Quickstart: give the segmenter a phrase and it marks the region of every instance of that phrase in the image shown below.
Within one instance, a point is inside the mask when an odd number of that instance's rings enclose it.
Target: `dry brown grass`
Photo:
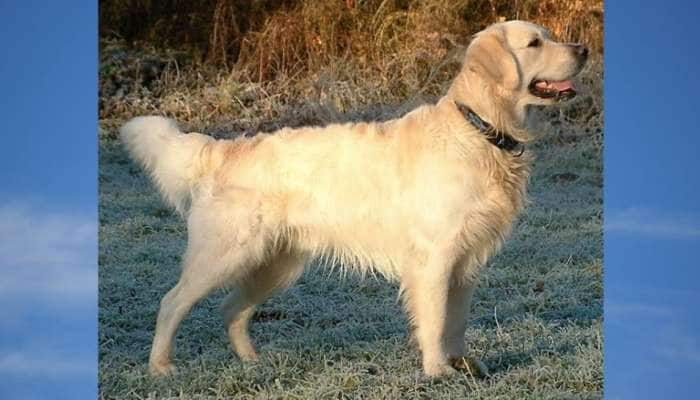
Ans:
[[[602,1],[582,0],[569,2],[553,1],[494,1],[440,0],[405,2],[384,0],[380,2],[364,2],[356,8],[348,9],[335,2],[298,2],[296,7],[275,12],[265,20],[260,30],[247,33],[243,39],[238,61],[249,68],[250,76],[259,81],[273,79],[277,74],[289,75],[303,71],[314,72],[339,58],[352,59],[360,69],[371,69],[383,76],[407,75],[416,80],[423,78],[435,62],[441,60],[455,44],[466,44],[470,35],[495,22],[508,19],[526,19],[546,26],[561,40],[586,42],[596,51],[602,50]]]
[[[282,67],[318,66],[320,62],[349,53],[356,58],[363,58],[366,63],[374,65],[388,55],[400,53],[406,42],[416,45],[427,44],[430,53],[445,35],[457,35],[462,38],[494,22],[505,19],[527,19],[546,25],[560,38],[588,42],[594,50],[602,49],[602,0],[557,1],[553,0],[393,0],[335,1],[291,0],[280,1],[264,0],[193,0],[184,2],[175,0],[153,2],[149,0],[103,0],[100,5],[100,37],[122,38],[131,43],[157,43],[159,47],[187,50],[211,62],[225,65],[239,62],[256,64],[266,72]]]
[[[199,130],[215,124],[221,129],[247,132],[273,129],[282,125],[316,124],[358,117],[373,118],[387,117],[380,105],[389,106],[394,115],[443,93],[456,72],[462,52],[471,34],[496,21],[517,18],[529,20],[546,25],[559,39],[585,42],[600,55],[602,50],[602,0],[557,1],[439,0],[413,1],[357,1],[349,9],[346,2],[330,1],[242,2],[219,0],[211,4],[211,32],[183,36],[183,31],[172,37],[183,38],[178,50],[162,48],[173,39],[167,36],[154,40],[153,35],[167,33],[165,18],[167,2],[150,15],[154,26],[140,30],[149,44],[142,42],[135,47],[109,33],[118,17],[148,20],[148,8],[137,0],[128,15],[118,8],[118,0],[101,3],[101,14],[115,14],[104,18],[102,27],[100,85],[100,117],[104,127],[114,127],[129,117],[142,114],[166,114]],[[186,9],[200,26],[206,18],[199,16],[207,2],[200,1],[200,9],[191,5]],[[183,28],[178,13],[169,17],[174,27]],[[590,71],[594,82],[601,72],[598,64]],[[206,44],[197,42],[206,36]],[[247,15],[247,23],[240,22]]]

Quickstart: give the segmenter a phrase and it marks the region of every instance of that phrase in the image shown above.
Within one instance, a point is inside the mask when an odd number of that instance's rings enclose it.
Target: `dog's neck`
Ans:
[[[506,132],[500,131],[497,130],[467,106],[458,102],[454,102],[455,105],[465,119],[466,120],[479,131],[483,134],[488,141],[499,149],[509,152],[517,157],[523,154],[524,149],[524,145]]]
[[[455,79],[445,96],[449,103],[452,102],[466,106],[472,110],[497,131],[506,132],[516,140],[522,142],[529,142],[531,138],[526,129],[527,119],[527,107],[514,101],[514,96],[510,95],[505,89],[485,83],[475,75],[463,70]]]

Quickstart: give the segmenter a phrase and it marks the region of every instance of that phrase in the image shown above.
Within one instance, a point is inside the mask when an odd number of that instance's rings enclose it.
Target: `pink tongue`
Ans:
[[[559,91],[559,92],[567,90],[573,90],[573,83],[569,80],[562,81],[550,81],[546,83],[542,81],[537,83],[537,86],[542,88],[553,89]]]

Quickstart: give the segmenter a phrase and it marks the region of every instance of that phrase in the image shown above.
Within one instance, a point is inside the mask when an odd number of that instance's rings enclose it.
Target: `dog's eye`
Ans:
[[[541,42],[539,38],[535,38],[528,43],[527,47],[539,47],[541,44]]]

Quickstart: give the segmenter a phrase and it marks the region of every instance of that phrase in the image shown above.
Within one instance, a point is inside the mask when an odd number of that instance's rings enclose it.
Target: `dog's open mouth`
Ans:
[[[530,93],[538,97],[545,99],[554,99],[559,101],[568,100],[576,96],[576,91],[571,80],[553,81],[538,79],[534,79],[529,86]]]

